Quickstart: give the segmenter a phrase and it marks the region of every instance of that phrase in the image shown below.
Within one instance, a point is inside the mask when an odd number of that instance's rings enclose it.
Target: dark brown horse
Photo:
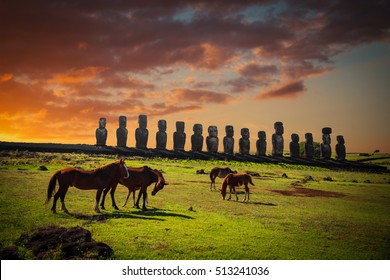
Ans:
[[[210,191],[211,191],[213,186],[214,186],[214,190],[216,190],[215,185],[215,180],[217,177],[221,178],[225,178],[228,174],[233,173],[237,173],[236,171],[232,171],[229,167],[224,168],[216,167],[210,171],[210,178],[211,182],[210,187]]]
[[[94,209],[96,212],[100,213],[98,205],[103,190],[108,189],[108,190],[116,186],[120,179],[128,178],[129,174],[128,170],[123,159],[111,163],[89,171],[75,168],[68,168],[60,170],[54,173],[49,182],[46,204],[51,198],[58,179],[59,188],[54,197],[53,205],[51,209],[53,213],[56,213],[56,203],[59,197],[61,200],[63,211],[68,212],[64,202],[65,196],[70,186],[73,186],[82,190],[89,190],[96,189],[97,191]]]
[[[231,173],[226,176],[223,181],[221,190],[222,198],[225,199],[226,194],[227,186],[229,186],[229,196],[228,201],[229,199],[230,201],[232,192],[234,193],[236,197],[236,201],[238,201],[238,197],[236,192],[235,187],[240,187],[238,186],[244,185],[245,189],[245,196],[243,202],[245,202],[249,200],[249,189],[248,184],[249,182],[252,186],[253,184],[252,179],[250,175],[246,174],[233,174]]]
[[[154,169],[154,170],[147,166],[139,168],[128,168],[129,178],[119,180],[119,183],[123,185],[128,188],[128,193],[125,204],[122,206],[125,206],[131,193],[133,192],[133,200],[135,203],[135,191],[140,189],[137,201],[134,205],[136,208],[140,208],[139,203],[141,196],[143,196],[143,203],[142,210],[147,210],[146,206],[147,196],[147,188],[151,183],[156,183],[152,193],[153,196],[157,194],[157,192],[163,189],[165,185],[168,185],[160,171]],[[116,186],[111,189],[110,195],[113,203],[113,207],[117,209],[115,202],[114,195],[116,188]],[[105,197],[109,190],[105,188],[101,204],[102,209],[104,209],[104,203]]]

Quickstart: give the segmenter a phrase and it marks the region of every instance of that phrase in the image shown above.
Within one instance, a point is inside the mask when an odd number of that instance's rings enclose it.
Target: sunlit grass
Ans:
[[[114,259],[388,259],[390,250],[390,222],[388,218],[390,211],[390,177],[386,174],[380,174],[338,171],[314,167],[216,161],[149,159],[125,159],[128,166],[138,167],[146,165],[163,171],[164,178],[171,184],[154,196],[149,195],[149,211],[144,212],[131,207],[132,201],[122,208],[127,192],[126,188],[118,186],[116,196],[119,211],[112,209],[109,195],[106,201],[106,208],[100,215],[93,212],[93,206],[96,192],[70,188],[65,200],[70,214],[63,213],[57,204],[58,214],[51,214],[49,205],[44,205],[48,181],[55,170],[70,166],[78,166],[89,170],[115,160],[116,156],[94,156],[79,154],[60,154],[19,152],[3,155],[0,159],[0,239],[2,246],[8,246],[24,232],[40,227],[54,224],[69,227],[78,225],[90,230],[94,239],[108,244],[114,249]],[[258,172],[260,177],[253,177],[255,186],[251,186],[251,197],[249,203],[222,200],[219,191],[209,191],[209,175],[197,175],[196,171],[202,169],[208,172],[213,166],[228,166],[239,172]],[[342,194],[338,197],[307,196],[286,196],[274,191],[294,191],[295,187]],[[38,171],[41,165],[48,167],[49,171]],[[223,180],[217,178],[217,188]],[[304,181],[310,175],[312,179]],[[241,192],[238,197],[244,198]],[[327,181],[327,176],[333,180]]]

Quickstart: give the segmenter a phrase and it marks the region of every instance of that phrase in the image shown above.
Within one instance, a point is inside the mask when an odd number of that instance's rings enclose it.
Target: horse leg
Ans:
[[[211,180],[210,187],[210,191],[212,191],[213,183],[214,185],[214,190],[215,188],[215,178],[212,176],[210,176]]]
[[[107,194],[110,189],[111,188],[105,188],[103,192],[103,195],[102,200],[100,204],[101,209],[105,210],[105,198]]]
[[[143,192],[143,205],[142,209],[143,211],[147,211],[148,210],[146,206],[147,196],[147,190],[145,187],[145,190]]]
[[[60,195],[61,205],[62,203],[62,208],[61,208],[65,213],[69,213],[69,212],[66,207],[65,205],[64,198],[65,200],[65,196],[69,188],[69,186],[67,186],[63,188]]]
[[[51,210],[53,213],[57,213],[56,210],[56,205],[57,201],[60,196],[61,185],[60,187],[55,194],[53,200],[53,204]]]
[[[96,197],[94,208],[95,212],[97,213],[101,213],[99,209],[99,204],[98,206],[100,199],[100,198],[104,189],[103,188],[99,188],[97,192]]]
[[[234,186],[232,187],[234,192],[234,193],[236,197],[236,201],[238,201],[238,197],[237,192]]]
[[[137,200],[135,204],[135,207],[138,209],[140,209],[139,204],[140,199],[142,194],[142,189],[140,189]]]
[[[230,200],[231,198],[232,188],[233,187],[229,186],[229,196],[227,200]]]
[[[112,201],[112,205],[114,209],[119,210],[118,206],[116,205],[114,196],[117,185],[116,184],[113,188],[112,186],[110,193]]]

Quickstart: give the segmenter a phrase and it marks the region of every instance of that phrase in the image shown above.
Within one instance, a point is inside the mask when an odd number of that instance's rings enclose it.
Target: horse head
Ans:
[[[123,158],[122,157],[119,161],[119,166],[121,167],[120,170],[120,174],[123,179],[128,179],[129,177],[129,172],[127,167]]]
[[[155,169],[156,170],[151,170],[157,177],[158,179],[152,192],[152,194],[153,196],[157,194],[157,192],[163,189],[165,185],[169,185],[169,183],[165,181],[165,180],[161,172]]]

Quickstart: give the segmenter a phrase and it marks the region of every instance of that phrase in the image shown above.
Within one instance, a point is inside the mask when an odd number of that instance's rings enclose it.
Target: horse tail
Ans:
[[[249,183],[252,185],[254,185],[252,181],[252,178],[249,174]]]
[[[46,203],[48,203],[49,202],[51,198],[56,185],[57,178],[61,171],[60,169],[59,171],[55,172],[51,178],[49,182],[48,187]]]

